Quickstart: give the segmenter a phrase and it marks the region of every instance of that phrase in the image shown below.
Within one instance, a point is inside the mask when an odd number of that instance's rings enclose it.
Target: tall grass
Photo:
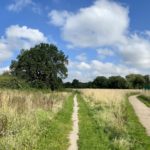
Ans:
[[[101,90],[93,89],[95,90],[89,89],[84,89],[86,90],[81,90],[85,98],[84,98],[89,106],[90,110],[93,115],[94,120],[96,121],[97,127],[98,128],[103,131],[109,140],[108,144],[106,145],[110,148],[108,149],[123,150],[131,150],[129,149],[138,150],[142,150],[142,148],[140,147],[147,148],[148,144],[148,139],[149,139],[144,131],[144,130],[138,121],[133,111],[131,111],[131,107],[129,103],[127,103],[126,98],[127,93],[134,92],[138,92],[140,91],[128,90]],[[142,130],[139,135],[141,134],[143,138],[142,144],[139,142],[135,143],[136,139],[137,141],[140,139],[134,134],[136,134],[133,129],[134,127],[136,128],[137,127]],[[135,125],[132,128],[131,125]],[[145,141],[144,139],[145,136]]]
[[[141,94],[141,95],[138,96],[139,100],[140,100],[146,105],[149,107],[150,107],[150,90],[143,90]]]
[[[39,141],[39,137],[40,137],[39,133],[42,129],[42,127],[39,123],[45,120],[51,120],[55,115],[61,108],[64,101],[68,96],[68,93],[44,93],[39,91],[33,92],[35,91],[30,91],[8,90],[0,90],[0,150],[8,149],[10,150],[14,149],[16,150],[33,149],[31,150],[37,149],[37,142]]]

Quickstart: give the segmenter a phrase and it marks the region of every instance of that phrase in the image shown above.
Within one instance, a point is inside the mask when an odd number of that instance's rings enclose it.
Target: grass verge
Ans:
[[[126,99],[126,103],[127,109],[126,108],[127,115],[126,113],[127,119],[127,129],[130,140],[132,143],[132,148],[130,149],[135,150],[150,150],[150,137],[146,135],[146,133],[145,129],[140,123],[137,116],[136,115],[131,105],[128,100],[128,99],[130,95],[127,95]]]
[[[101,150],[99,149],[106,150],[150,150],[150,137],[146,135],[145,129],[140,123],[133,109],[128,100],[129,95],[126,96],[122,102],[121,111],[123,113],[118,113],[119,116],[115,116],[119,119],[118,123],[117,124],[119,125],[114,126],[113,123],[109,123],[109,122],[103,119],[104,115],[109,113],[106,113],[112,109],[107,106],[108,105],[104,106],[100,102],[92,106],[91,100],[89,101],[84,101],[80,94],[79,96],[78,94],[79,108],[79,139],[78,143],[79,147],[79,150]],[[111,116],[107,115],[106,117],[109,121]],[[118,111],[114,113],[116,114],[119,110],[116,110]],[[119,121],[122,120],[121,122]]]
[[[150,107],[150,97],[148,97],[144,95],[140,95],[139,97],[138,95],[138,99],[142,101],[146,106]]]
[[[63,109],[54,117],[52,121],[46,120],[40,122],[41,131],[39,132],[40,136],[38,143],[38,150],[66,150],[69,145],[69,141],[68,136],[70,131],[72,127],[72,122],[71,118],[73,109],[73,96],[75,95],[71,95],[68,99],[64,104]]]
[[[106,143],[108,140],[104,134],[104,133],[97,125],[97,124],[94,119],[92,115],[92,113],[89,108],[87,103],[85,102],[81,96],[81,95],[78,94],[79,112],[79,138],[78,142],[79,150],[98,150],[102,149],[103,150],[107,150],[109,149]]]

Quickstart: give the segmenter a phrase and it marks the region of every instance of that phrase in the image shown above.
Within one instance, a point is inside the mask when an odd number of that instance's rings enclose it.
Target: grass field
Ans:
[[[37,91],[31,91],[7,90],[0,90],[0,149],[4,150],[5,149],[13,150],[13,149],[17,150],[32,149],[38,149],[37,147],[40,143],[40,137],[43,132],[45,132],[45,124],[48,124],[54,117],[57,113],[57,112],[61,110],[63,105],[69,95],[70,94],[61,92],[62,93],[49,93]]]
[[[21,90],[11,90],[1,89],[0,92],[0,150],[67,150],[69,146],[69,134],[72,129],[72,124],[73,102],[74,92],[57,92],[41,91],[37,90],[33,91]],[[76,92],[78,101],[79,109],[78,115],[79,119],[79,130],[78,149],[81,150],[150,150],[150,137],[147,136],[145,130],[137,118],[133,109],[128,100],[128,97],[132,94],[142,92],[138,90],[111,90],[89,89],[82,89],[78,92]]]
[[[144,91],[141,93],[142,94],[138,96],[138,97],[143,103],[149,107],[150,107],[150,91]]]
[[[88,111],[93,121],[92,121],[95,127],[95,133],[99,133],[99,137],[96,137],[100,144],[100,142],[105,143],[105,147],[102,149],[129,150],[131,149],[136,150],[146,150],[150,149],[150,139],[146,134],[145,130],[141,125],[138,120],[134,112],[127,99],[128,92],[129,93],[138,92],[140,91],[128,90],[105,90],[87,89],[85,90],[81,90],[82,94],[83,92],[85,102],[88,107]],[[89,144],[88,140],[83,143],[86,145],[85,143]],[[86,137],[85,133],[83,133],[82,137]],[[80,138],[79,143],[83,140],[81,139]],[[85,127],[80,126],[83,128]]]

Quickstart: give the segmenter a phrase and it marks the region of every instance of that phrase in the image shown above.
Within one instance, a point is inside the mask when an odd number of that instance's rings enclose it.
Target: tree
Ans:
[[[28,50],[22,50],[20,54],[17,58],[16,60],[12,61],[11,66],[10,66],[12,74],[21,78],[26,79],[33,87],[42,88],[51,88],[51,90],[53,90],[58,89],[62,82],[62,79],[64,79],[67,77],[67,73],[68,71],[66,66],[68,63],[68,57],[54,45],[52,44],[48,44],[42,43]]]
[[[109,88],[122,89],[128,88],[127,87],[127,82],[123,77],[119,76],[113,76],[108,79],[108,84]]]
[[[75,88],[79,88],[79,84],[80,86],[79,80],[75,79],[72,81],[72,87]]]
[[[95,78],[93,82],[93,87],[98,88],[107,88],[107,84],[108,80],[106,77],[102,76],[99,76]]]
[[[126,78],[130,86],[130,88],[136,88],[140,89],[144,87],[146,81],[145,80],[143,76],[139,74],[129,74],[131,75],[127,75]]]

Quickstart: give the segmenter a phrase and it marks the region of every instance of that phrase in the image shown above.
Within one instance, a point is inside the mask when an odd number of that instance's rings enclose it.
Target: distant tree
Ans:
[[[72,87],[75,88],[79,88],[80,84],[79,80],[75,79],[72,81]]]
[[[126,78],[129,84],[130,89],[131,88],[135,88],[136,90],[136,88],[140,89],[144,87],[145,83],[146,82],[144,77],[142,75],[138,74],[129,74],[131,75],[127,75]]]
[[[11,68],[11,73],[15,76],[25,79],[34,87],[41,88],[50,88],[53,90],[58,89],[61,84],[63,79],[67,77],[67,69],[66,65],[68,64],[68,57],[54,45],[52,44],[48,44],[42,43],[28,50],[22,50],[20,54],[19,56],[18,54],[17,60],[12,61],[10,68]]]
[[[127,87],[127,82],[123,77],[119,76],[111,76],[113,77],[109,77],[108,82],[108,84],[109,88],[122,89],[128,88]]]
[[[102,76],[99,76],[95,78],[93,82],[93,87],[98,88],[107,88],[108,80],[106,77]]]
[[[70,82],[66,82],[65,84],[64,82],[64,87],[67,88],[72,88],[72,83]]]

